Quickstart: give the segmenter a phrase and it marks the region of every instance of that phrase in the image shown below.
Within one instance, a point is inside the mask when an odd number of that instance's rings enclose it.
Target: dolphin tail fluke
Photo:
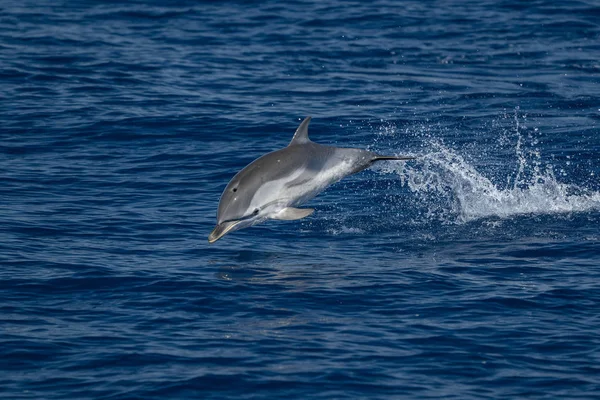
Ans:
[[[377,161],[392,160],[412,160],[416,159],[416,157],[408,156],[390,156],[376,155],[372,161],[373,162]]]

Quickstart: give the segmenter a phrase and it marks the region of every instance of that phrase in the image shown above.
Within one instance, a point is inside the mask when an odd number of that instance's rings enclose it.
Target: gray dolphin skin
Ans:
[[[308,126],[312,117],[307,117],[297,129],[290,144],[285,148],[263,155],[238,172],[228,184],[220,198],[217,214],[217,224],[208,237],[208,242],[213,243],[228,233],[271,219],[280,220],[297,220],[313,214],[314,208],[296,208],[313,198],[328,186],[349,175],[362,171],[376,161],[385,160],[411,160],[415,157],[384,156],[362,149],[332,147],[318,144],[311,141],[308,136]]]

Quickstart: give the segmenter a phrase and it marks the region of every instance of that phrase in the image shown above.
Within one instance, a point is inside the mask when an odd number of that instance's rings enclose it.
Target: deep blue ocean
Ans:
[[[201,2],[0,0],[0,399],[600,399],[600,4],[596,1],[340,1],[243,1]],[[410,162],[381,162],[334,185],[306,205],[317,212],[300,221],[271,221],[229,234],[210,246],[206,238],[214,226],[220,194],[234,174],[260,155],[287,146],[302,118],[311,115],[310,137],[317,143],[418,157]]]

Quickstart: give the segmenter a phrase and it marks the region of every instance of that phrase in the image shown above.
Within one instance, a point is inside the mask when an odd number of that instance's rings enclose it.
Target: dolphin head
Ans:
[[[209,235],[208,240],[211,244],[230,232],[244,228],[259,222],[260,217],[258,208],[252,208],[251,204],[255,191],[248,179],[244,179],[246,175],[242,169],[229,183],[222,194],[219,203],[217,214],[217,225]]]

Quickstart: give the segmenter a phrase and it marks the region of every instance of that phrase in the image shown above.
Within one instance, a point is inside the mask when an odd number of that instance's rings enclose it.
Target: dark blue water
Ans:
[[[596,1],[521,1],[227,2],[72,2],[3,0],[0,11],[0,397],[8,399],[254,399],[273,398],[588,399],[600,397],[600,9]],[[222,189],[237,171],[261,154],[286,146],[301,119],[312,114],[311,137],[316,142],[419,157],[411,163],[383,163],[334,185],[308,204],[318,210],[304,221],[267,223],[232,233],[211,246],[207,242]]]

